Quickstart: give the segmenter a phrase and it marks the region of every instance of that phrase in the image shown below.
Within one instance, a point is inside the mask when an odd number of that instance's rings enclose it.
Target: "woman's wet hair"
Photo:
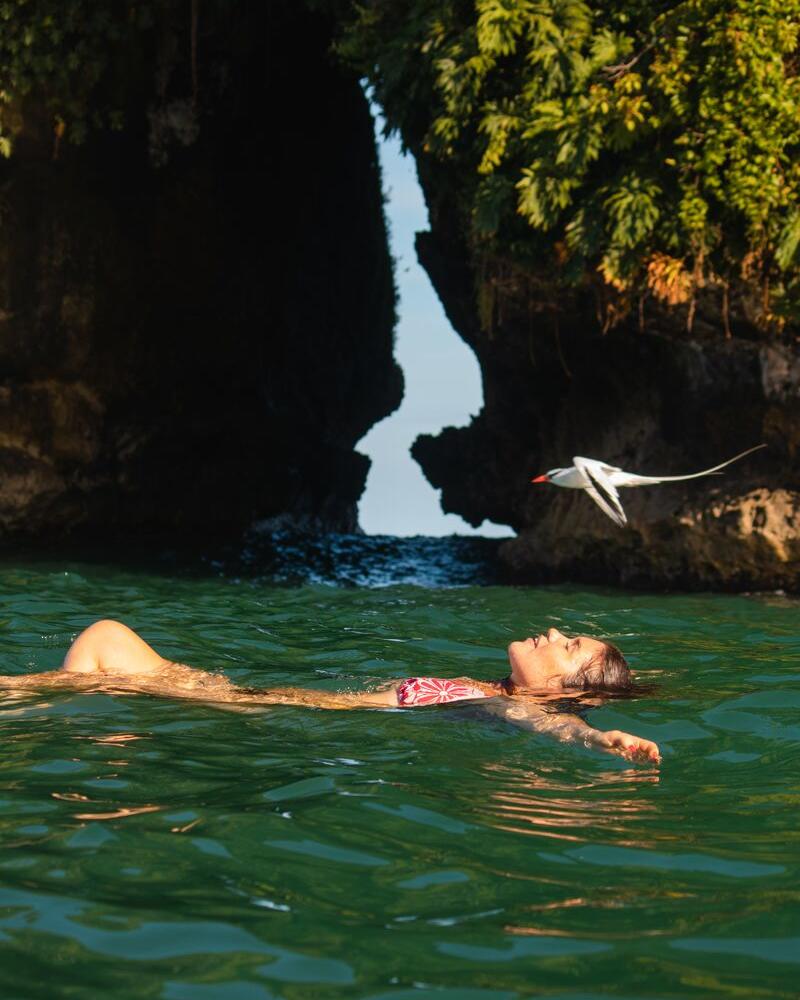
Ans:
[[[632,686],[631,671],[621,651],[611,643],[604,642],[604,650],[573,673],[562,679],[563,688],[584,690],[629,691]]]

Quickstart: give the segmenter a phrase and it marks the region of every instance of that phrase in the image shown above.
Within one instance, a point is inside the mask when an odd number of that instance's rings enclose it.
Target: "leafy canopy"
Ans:
[[[509,261],[530,272],[544,272],[555,287],[595,287],[619,315],[646,294],[672,305],[692,304],[699,289],[748,291],[753,318],[767,329],[800,318],[800,90],[798,41],[800,0],[364,0],[302,0],[339,17],[345,31],[340,50],[368,76],[390,124],[418,154],[441,162],[472,244],[484,261]],[[196,15],[198,0],[0,0],[0,153],[9,156],[22,104],[32,100],[51,117],[56,153],[61,137],[79,143],[90,127],[122,128],[127,77],[143,32],[173,14],[185,19]]]
[[[367,75],[389,123],[417,153],[444,161],[457,189],[464,222],[475,248],[487,256],[551,270],[560,286],[595,286],[624,306],[649,293],[669,304],[692,303],[699,288],[748,290],[758,323],[768,329],[800,316],[800,86],[798,55],[800,0],[441,0],[363,0],[352,12],[341,50]]]
[[[114,0],[0,0],[0,154],[9,157],[20,122],[20,105],[26,100],[39,101],[51,117],[56,147],[62,136],[79,144],[91,127],[120,129],[123,125],[121,91],[109,77],[112,69],[121,77],[125,71],[125,58],[143,30],[153,26],[155,11],[166,4],[155,0],[132,3]],[[89,100],[100,79],[105,80],[106,92],[98,102]]]

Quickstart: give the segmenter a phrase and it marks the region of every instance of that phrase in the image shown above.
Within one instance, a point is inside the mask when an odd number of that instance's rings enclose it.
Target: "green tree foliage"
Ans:
[[[152,26],[156,9],[166,5],[157,1],[132,3],[121,0],[0,0],[0,154],[9,157],[20,122],[20,108],[24,101],[38,103],[50,117],[56,150],[62,137],[75,143],[81,143],[90,127],[122,128],[123,123],[122,98],[126,58],[138,41],[142,31]],[[105,81],[106,91],[98,101],[89,100],[101,79]]]
[[[800,0],[457,0],[363,0],[352,12],[341,50],[368,76],[390,124],[419,155],[431,155],[449,165],[473,247],[486,259],[513,261],[521,268],[545,270],[562,287],[595,287],[620,315],[648,294],[671,305],[689,304],[690,321],[696,294],[704,288],[727,298],[729,286],[747,291],[753,317],[767,330],[800,317],[800,84],[798,56]]]

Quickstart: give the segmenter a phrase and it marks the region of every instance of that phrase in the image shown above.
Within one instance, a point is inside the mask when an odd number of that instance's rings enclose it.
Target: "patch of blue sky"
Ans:
[[[405,375],[405,393],[400,409],[373,427],[357,446],[373,461],[359,509],[360,525],[369,534],[441,536],[455,534],[501,537],[513,534],[510,528],[487,521],[475,529],[459,516],[442,512],[438,495],[410,455],[410,446],[420,433],[434,434],[447,426],[463,426],[482,409],[483,399],[479,364],[471,350],[453,330],[423,268],[417,260],[414,245],[415,233],[428,228],[427,212],[412,156],[403,154],[398,139],[381,137],[382,120],[378,117],[376,124],[392,253],[396,263],[395,279],[399,295],[395,356]]]

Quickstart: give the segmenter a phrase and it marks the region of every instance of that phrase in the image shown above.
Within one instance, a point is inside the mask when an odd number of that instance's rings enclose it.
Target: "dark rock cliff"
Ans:
[[[369,463],[353,446],[370,427],[400,404],[403,379],[392,357],[394,294],[372,121],[358,81],[331,64],[329,24],[297,3],[252,3],[221,6],[225,17],[199,19],[194,94],[186,23],[158,25],[125,65],[125,131],[93,134],[83,146],[55,145],[49,121],[32,102],[21,109],[22,128],[13,158],[0,166],[0,539],[52,539],[65,535],[126,537],[231,535],[258,519],[322,529],[352,530]]]
[[[511,578],[530,581],[570,580],[638,586],[739,589],[800,588],[800,360],[795,339],[766,340],[738,316],[733,338],[726,339],[712,303],[699,308],[692,335],[686,334],[686,317],[645,312],[642,330],[638,318],[603,335],[590,302],[563,303],[557,314],[538,311],[524,290],[508,290],[489,333],[479,323],[473,261],[449,210],[447,186],[422,163],[422,178],[431,211],[432,231],[418,235],[417,250],[456,331],[474,349],[482,370],[485,406],[469,426],[418,438],[412,451],[431,483],[442,490],[442,506],[477,525],[486,517],[512,526],[519,535],[502,546],[499,555]],[[573,454],[594,457],[642,474],[678,475],[709,467],[761,441],[769,446],[719,475],[700,480],[620,491],[630,526],[620,530],[583,492],[530,484],[531,476],[572,463]]]

